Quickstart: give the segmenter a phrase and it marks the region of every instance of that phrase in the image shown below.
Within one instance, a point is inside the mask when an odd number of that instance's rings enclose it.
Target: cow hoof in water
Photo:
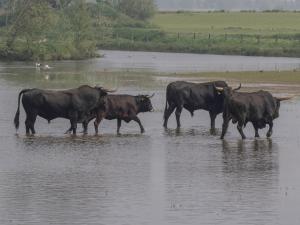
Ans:
[[[217,133],[216,129],[215,128],[211,128],[213,129],[210,129],[210,134],[212,135],[216,135]]]

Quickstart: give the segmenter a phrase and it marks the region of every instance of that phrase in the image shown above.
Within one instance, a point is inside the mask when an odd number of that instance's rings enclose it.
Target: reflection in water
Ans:
[[[257,169],[259,173],[266,170],[270,170],[272,171],[277,170],[278,161],[277,156],[278,152],[278,148],[276,144],[274,146],[272,139],[256,139],[248,141],[242,140],[238,140],[237,143],[231,142],[225,141],[227,140],[222,140],[223,157],[224,169],[229,171],[230,173],[232,169],[244,169],[249,171],[249,169],[253,170]],[[251,168],[248,167],[251,165]]]
[[[199,127],[191,128],[174,128],[176,129],[166,128],[164,129],[166,137],[167,136],[182,136],[180,137],[189,136],[199,136],[197,135],[205,136],[209,137],[211,135],[211,131],[206,129],[208,128],[207,127],[197,126]],[[217,130],[215,136],[219,136],[219,132]]]

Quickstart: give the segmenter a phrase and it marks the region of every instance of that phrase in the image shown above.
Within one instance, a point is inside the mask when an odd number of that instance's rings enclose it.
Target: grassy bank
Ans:
[[[178,52],[205,53],[239,55],[279,56],[283,56],[300,57],[300,28],[298,25],[300,21],[300,12],[201,12],[197,13],[187,12],[182,12],[176,13],[158,13],[151,21],[152,26],[161,28],[156,30],[142,29],[125,29],[121,32],[116,29],[103,41],[98,40],[98,47],[102,48],[111,49],[142,50]]]

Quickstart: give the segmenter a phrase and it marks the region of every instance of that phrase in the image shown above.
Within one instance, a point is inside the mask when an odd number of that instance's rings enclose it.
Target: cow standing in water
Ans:
[[[215,121],[216,117],[219,113],[223,112],[223,107],[224,97],[216,92],[215,86],[223,88],[229,86],[223,81],[218,81],[203,83],[193,83],[182,81],[176,81],[168,84],[166,91],[166,103],[164,113],[164,122],[163,127],[167,128],[168,119],[176,108],[175,114],[176,116],[177,128],[180,128],[181,124],[180,121],[180,117],[183,107],[190,112],[192,117],[194,111],[201,109],[208,111],[210,115],[211,121],[211,132],[215,134]]]
[[[154,93],[152,96],[146,95],[139,95],[135,96],[129,95],[108,95],[103,98],[104,104],[91,112],[89,119],[89,121],[96,118],[94,125],[95,129],[95,133],[98,134],[98,129],[100,122],[104,119],[110,120],[117,119],[117,134],[120,134],[120,129],[122,120],[128,123],[132,120],[139,124],[141,133],[146,132],[140,120],[137,115],[142,112],[149,112],[153,110],[152,104],[150,98],[154,97]],[[87,133],[87,127],[83,127],[85,133]],[[71,128],[66,131],[69,132],[71,131]]]
[[[80,122],[87,128],[88,121],[91,111],[103,104],[102,98],[110,91],[100,87],[91,87],[87,85],[84,85],[77,88],[66,90],[57,91],[37,89],[25,89],[20,92],[18,98],[18,108],[14,120],[15,126],[17,130],[19,127],[20,101],[22,95],[22,102],[26,115],[25,126],[27,135],[31,133],[35,135],[35,130],[34,126],[37,115],[45,119],[49,122],[57,117],[69,119],[71,124],[71,129],[75,135],[76,133],[77,123]]]
[[[265,128],[268,123],[269,129],[267,133],[267,137],[271,137],[273,130],[273,120],[279,117],[279,110],[281,101],[290,99],[292,97],[284,97],[280,98],[272,96],[269,92],[261,90],[256,92],[249,93],[241,92],[237,92],[230,87],[221,88],[219,87],[215,87],[217,91],[224,96],[224,102],[223,121],[221,139],[223,139],[227,131],[229,123],[232,118],[232,123],[237,123],[237,128],[243,140],[246,138],[243,132],[243,127],[245,127],[248,122],[252,123],[255,130],[255,137],[259,137],[258,129]]]

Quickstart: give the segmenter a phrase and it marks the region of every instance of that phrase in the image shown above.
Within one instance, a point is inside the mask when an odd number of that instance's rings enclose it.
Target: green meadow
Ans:
[[[300,33],[300,12],[173,12],[167,13],[157,13],[151,22],[156,25],[157,25],[167,32],[190,32],[203,33],[222,34],[226,33],[231,34],[259,34],[263,35],[268,34],[291,34]]]

